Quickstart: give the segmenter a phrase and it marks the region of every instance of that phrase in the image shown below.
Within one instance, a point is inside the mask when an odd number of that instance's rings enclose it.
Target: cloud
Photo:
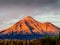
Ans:
[[[41,16],[39,15],[34,17],[34,19],[35,19],[40,22],[44,23],[45,22],[50,22],[59,27],[60,27],[60,22],[59,18],[60,20],[60,15],[56,15],[56,16],[52,14],[48,15],[48,14],[45,15],[44,13],[44,17],[42,14]]]
[[[15,18],[11,18],[2,22],[2,24],[0,24],[0,30],[3,30],[13,25],[17,22],[23,18],[23,16],[18,16],[20,17],[13,19]]]
[[[26,5],[31,4],[39,4],[37,5],[42,4],[48,4],[55,3],[59,0],[0,0],[0,3],[5,4],[28,4]]]

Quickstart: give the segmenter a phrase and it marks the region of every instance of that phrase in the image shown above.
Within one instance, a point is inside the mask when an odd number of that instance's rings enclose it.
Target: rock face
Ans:
[[[20,34],[17,36],[22,35],[36,35],[34,34],[41,35],[46,35],[44,34],[51,35],[55,35],[59,34],[58,29],[59,31],[58,27],[57,27],[51,23],[49,22],[42,23],[35,20],[31,17],[29,16],[27,16],[27,17],[19,21],[12,26],[7,29],[4,30],[0,32],[1,35],[0,36],[4,35],[3,36],[9,35],[7,37],[10,35],[14,34],[15,35]]]

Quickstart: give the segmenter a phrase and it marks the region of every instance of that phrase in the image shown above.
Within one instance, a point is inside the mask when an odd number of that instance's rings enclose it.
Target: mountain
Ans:
[[[31,39],[38,38],[39,38],[45,35],[58,35],[59,33],[58,29],[59,31],[58,27],[57,27],[51,23],[49,22],[42,23],[35,20],[31,17],[30,16],[26,16],[28,17],[24,18],[16,23],[12,26],[0,32],[0,37],[4,39],[7,38],[11,39],[9,38],[14,39],[29,39],[33,38]],[[33,37],[32,38],[32,36],[33,36]]]

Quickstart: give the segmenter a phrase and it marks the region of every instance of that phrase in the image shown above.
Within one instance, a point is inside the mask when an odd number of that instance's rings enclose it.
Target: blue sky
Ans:
[[[36,3],[39,1],[32,3],[31,4],[32,0],[31,2],[26,4],[26,2],[22,2],[20,5],[20,3],[16,4],[16,2],[13,1],[8,3],[6,3],[7,1],[4,2],[3,0],[2,3],[0,5],[0,30],[3,30],[9,27],[18,21],[27,16],[31,16],[36,20],[40,22],[50,22],[59,27],[60,27],[60,3],[59,5],[60,1],[60,0],[55,1],[57,0],[53,1],[52,0],[50,1],[51,2],[47,1],[43,0],[42,2],[48,2],[50,3]],[[13,2],[14,2],[15,3],[11,3]],[[0,0],[0,1],[1,1],[2,0]],[[17,2],[18,2],[18,1],[17,0]],[[29,1],[28,0],[28,2],[29,2]]]

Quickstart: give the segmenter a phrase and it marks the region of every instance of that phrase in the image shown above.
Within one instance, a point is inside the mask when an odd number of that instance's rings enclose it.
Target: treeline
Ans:
[[[40,39],[28,40],[11,40],[7,39],[3,40],[0,39],[0,45],[60,45],[59,38],[59,36],[49,37],[51,36],[45,36],[44,38]]]

